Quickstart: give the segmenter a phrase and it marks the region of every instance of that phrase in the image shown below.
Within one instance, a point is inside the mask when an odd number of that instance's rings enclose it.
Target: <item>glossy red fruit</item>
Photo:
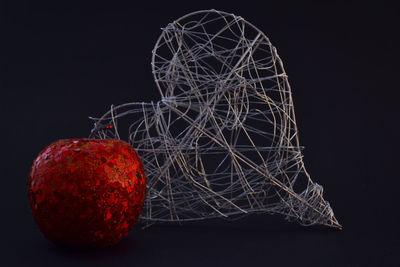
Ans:
[[[136,152],[128,143],[118,140],[70,139],[57,141],[45,148],[34,161],[30,174],[28,185],[28,193],[33,216],[42,233],[49,239],[57,243],[82,246],[106,247],[115,244],[130,232],[139,216],[145,199],[146,183],[145,173],[140,159]]]

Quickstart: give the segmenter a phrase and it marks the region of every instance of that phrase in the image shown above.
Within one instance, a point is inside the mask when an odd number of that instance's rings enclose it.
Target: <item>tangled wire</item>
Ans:
[[[121,132],[127,132],[129,142],[140,154],[145,168],[148,181],[148,192],[141,218],[148,224],[159,222],[179,222],[217,218],[233,219],[252,213],[276,213],[285,215],[287,219],[299,221],[303,225],[318,224],[341,228],[328,202],[323,200],[323,187],[312,181],[304,166],[298,135],[290,86],[281,60],[266,35],[241,17],[215,10],[193,12],[165,26],[153,50],[152,65],[154,77],[161,96],[161,101],[148,103],[129,103],[113,107],[100,118],[95,119],[95,125],[91,134],[91,138],[121,138]]]

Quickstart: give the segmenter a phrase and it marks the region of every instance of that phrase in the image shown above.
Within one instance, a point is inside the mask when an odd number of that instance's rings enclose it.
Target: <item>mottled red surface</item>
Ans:
[[[28,184],[28,193],[31,207],[35,221],[44,235],[49,239],[58,243],[77,245],[101,247],[113,245],[129,233],[140,215],[145,197],[146,181],[144,170],[139,157],[129,144],[119,140],[68,139],[55,142],[44,149],[34,161],[31,171]]]

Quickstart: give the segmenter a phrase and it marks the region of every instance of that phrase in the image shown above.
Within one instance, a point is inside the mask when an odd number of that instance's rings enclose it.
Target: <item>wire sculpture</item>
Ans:
[[[140,219],[149,225],[158,222],[181,222],[217,218],[234,219],[252,213],[284,214],[288,220],[296,220],[303,225],[319,224],[341,229],[328,202],[324,200],[322,186],[312,181],[304,166],[295,118],[294,107],[288,78],[275,48],[263,32],[239,16],[215,10],[205,10],[188,14],[164,27],[152,53],[153,75],[161,97],[160,101],[148,103],[129,103],[113,107],[100,118],[92,118],[95,124],[91,134],[91,138],[122,138],[121,133],[128,132],[127,140],[140,153],[147,175],[147,196]]]

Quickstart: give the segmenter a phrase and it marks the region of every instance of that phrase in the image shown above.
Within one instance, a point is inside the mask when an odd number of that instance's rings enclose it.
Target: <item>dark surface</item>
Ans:
[[[6,46],[1,51],[1,131],[3,140],[1,158],[1,235],[0,266],[281,266],[381,266],[400,266],[399,195],[398,155],[399,119],[398,89],[399,61],[398,8],[385,2],[378,5],[363,3],[327,5],[283,2],[251,4],[247,1],[241,4],[182,4],[145,2],[140,5],[113,4],[86,6],[64,6],[57,2],[49,5],[34,4],[27,2],[10,1],[2,3],[2,44]],[[325,198],[329,201],[344,229],[339,231],[318,227],[303,228],[295,223],[288,223],[278,216],[261,215],[249,217],[232,223],[219,221],[198,223],[185,226],[158,226],[143,230],[138,227],[117,246],[101,250],[86,250],[57,247],[43,238],[33,221],[29,208],[26,187],[27,176],[34,158],[48,144],[58,139],[88,136],[92,126],[87,117],[101,115],[113,104],[158,99],[158,92],[153,81],[150,64],[151,51],[160,31],[167,23],[191,11],[211,8],[223,10],[242,16],[263,30],[277,48],[285,66],[292,87],[301,144],[305,146],[305,162],[313,180],[323,185]]]

